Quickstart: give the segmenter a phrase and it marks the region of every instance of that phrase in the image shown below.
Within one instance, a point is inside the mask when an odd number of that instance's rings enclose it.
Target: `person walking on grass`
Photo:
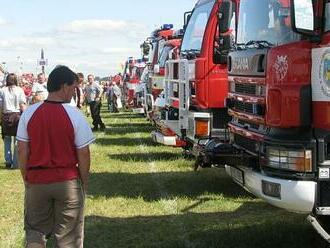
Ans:
[[[77,75],[66,66],[57,66],[49,75],[47,86],[49,97],[43,102],[36,103],[25,110],[20,119],[17,133],[19,165],[25,186],[24,219],[24,226],[26,238],[26,248],[45,248],[47,239],[53,236],[56,247],[63,248],[71,247],[78,248],[83,248],[83,240],[84,218],[83,214],[84,204],[84,196],[88,186],[88,178],[90,166],[90,153],[89,146],[95,139],[91,131],[90,127],[82,113],[75,107],[69,105],[77,85]]]
[[[10,169],[18,169],[17,160],[17,150],[15,137],[17,132],[18,124],[21,113],[26,107],[26,98],[23,89],[17,85],[17,76],[13,73],[9,73],[6,78],[6,86],[0,90],[0,113],[1,119],[2,135],[4,142],[4,148],[5,164],[6,168]],[[14,145],[14,150],[12,150],[12,142]]]
[[[88,84],[85,89],[86,98],[89,106],[90,106],[90,110],[93,121],[93,126],[92,130],[96,132],[99,128],[102,132],[105,128],[104,122],[103,124],[100,114],[102,89],[101,87],[98,83],[94,82],[94,76],[91,74],[87,76]]]
[[[87,84],[84,79],[84,74],[80,72],[77,73],[78,79],[78,87],[81,91],[82,95],[79,97],[81,97],[80,102],[80,106],[83,106],[84,112],[87,117],[91,116],[90,115],[90,108],[87,101],[86,94],[86,86]]]

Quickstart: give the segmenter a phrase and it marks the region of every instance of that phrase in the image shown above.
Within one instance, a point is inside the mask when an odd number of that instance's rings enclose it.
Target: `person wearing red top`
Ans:
[[[28,105],[29,104],[32,97],[32,89],[28,82],[25,82],[23,86],[22,87],[23,90],[27,100]]]
[[[76,88],[78,79],[76,74],[65,66],[58,66],[50,73],[47,84],[48,98],[44,101],[32,105],[22,114],[17,131],[19,165],[25,185],[25,216],[24,225],[26,237],[26,247],[33,248],[46,247],[47,238],[53,236],[57,247],[83,247],[83,222],[84,192],[86,191],[90,164],[90,155],[89,146],[95,139],[89,125],[79,110],[69,104]]]

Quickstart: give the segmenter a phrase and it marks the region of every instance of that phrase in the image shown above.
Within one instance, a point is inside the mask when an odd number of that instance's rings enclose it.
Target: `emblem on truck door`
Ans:
[[[324,95],[328,96],[329,98],[330,94],[330,52],[329,54],[327,49],[326,53],[323,54],[322,59],[320,71],[320,79],[323,79],[320,81],[321,85],[321,89]],[[321,74],[322,72],[322,76]]]
[[[330,98],[330,49],[328,48],[314,48],[316,49],[312,49],[312,95],[313,101],[324,101],[329,102]]]
[[[283,56],[278,55],[276,60],[273,66],[273,68],[275,71],[276,78],[278,81],[282,81],[286,76],[288,71],[288,66],[287,55],[281,55]]]

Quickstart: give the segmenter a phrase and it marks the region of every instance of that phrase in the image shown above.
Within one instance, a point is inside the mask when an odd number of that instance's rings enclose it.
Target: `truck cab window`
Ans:
[[[182,40],[181,52],[196,52],[197,54],[200,52],[205,31],[206,27],[214,2],[212,1],[211,1],[206,2],[206,3],[196,7],[196,8],[192,14],[190,20],[186,29],[183,41]]]
[[[290,12],[290,6],[283,5],[278,1],[274,1],[242,0],[240,3],[240,10],[237,33],[237,44],[245,44],[252,41],[265,41],[272,45],[281,45],[300,40],[301,37],[293,32],[291,27]]]
[[[324,32],[326,32],[330,31],[330,2],[327,2],[325,6],[325,13],[324,17],[325,15],[324,26]]]

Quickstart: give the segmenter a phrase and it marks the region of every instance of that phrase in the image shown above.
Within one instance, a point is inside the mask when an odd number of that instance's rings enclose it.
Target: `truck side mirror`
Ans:
[[[218,39],[218,43],[219,47],[215,47],[214,50],[214,56],[213,60],[215,64],[227,64],[227,60],[228,54],[231,48],[232,40],[231,36],[229,35],[225,35],[227,36],[220,36]]]
[[[184,15],[184,24],[183,29],[185,30],[187,26],[191,16],[192,12],[193,11],[187,11],[189,12],[185,12]]]
[[[219,26],[219,32],[221,33],[227,33],[230,27],[233,11],[234,6],[232,1],[223,1],[218,11],[218,16],[219,22],[218,20]]]
[[[235,29],[236,15],[236,5],[230,0],[224,0],[221,4],[218,11],[218,37],[216,37],[216,44],[214,48],[214,56],[213,60],[215,64],[227,64],[227,57],[230,50],[234,41],[233,36],[233,30],[230,29]]]
[[[315,35],[315,30],[314,15],[315,17],[313,6],[313,0],[291,0],[291,19],[293,30],[297,33],[310,36]]]
[[[142,53],[145,57],[146,56],[148,55],[151,48],[150,44],[145,41],[140,45],[140,48],[142,49]]]

